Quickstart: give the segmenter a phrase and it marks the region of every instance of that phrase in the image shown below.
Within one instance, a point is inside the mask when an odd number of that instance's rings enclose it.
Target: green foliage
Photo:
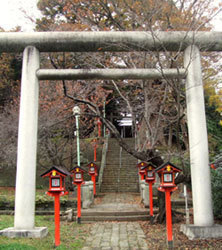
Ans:
[[[212,157],[219,153],[222,149],[222,127],[220,124],[221,117],[220,113],[216,111],[216,107],[213,105],[210,106],[209,103],[209,98],[207,98],[205,99],[206,105],[206,115],[207,123],[208,135],[209,145],[210,157]]]
[[[1,250],[36,250],[38,249],[29,245],[20,244],[16,243],[11,243],[13,244],[1,244],[0,247]]]
[[[222,218],[222,194],[221,189],[222,191],[222,171],[218,169],[219,170],[214,170],[210,171],[212,172],[212,191],[213,205],[213,209],[215,217],[220,218]]]
[[[13,207],[14,205],[14,194],[13,196],[1,195],[0,196],[0,206],[5,206],[6,204],[10,207]]]
[[[32,250],[36,249],[41,250],[50,249],[54,249],[54,216],[35,216],[35,223],[37,227],[47,227],[49,232],[47,236],[41,239],[35,238],[9,238],[2,236],[0,238],[0,250],[3,249],[24,250],[28,249]],[[61,245],[57,249],[63,250],[74,249],[81,249],[87,236],[89,232],[89,225],[81,225],[74,222],[69,223],[61,220],[60,227],[60,231]],[[4,228],[13,227],[13,216],[8,216],[2,215],[0,218],[0,230]]]
[[[42,194],[44,195],[36,195],[36,204],[41,204],[46,202],[52,200],[52,197],[49,197],[49,196],[45,194],[46,195]]]
[[[0,220],[0,230],[2,230],[9,227],[13,227],[13,225],[14,217],[12,216],[7,216],[1,215]],[[0,244],[2,243],[0,240]]]
[[[22,57],[20,55],[14,54],[9,54],[1,53],[0,56],[0,102],[0,106],[4,106],[7,103],[14,101],[15,97],[18,96],[18,88],[19,84],[18,84],[21,78]]]
[[[36,204],[42,204],[46,203],[50,201],[53,201],[54,199],[53,197],[49,196],[46,194],[37,194],[36,197],[36,201],[35,199]],[[65,196],[61,196],[60,199],[60,204],[65,204],[68,199],[68,197],[66,194]]]

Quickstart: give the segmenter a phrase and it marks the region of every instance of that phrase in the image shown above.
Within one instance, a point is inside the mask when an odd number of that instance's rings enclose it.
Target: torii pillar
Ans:
[[[36,179],[36,163],[37,141],[38,119],[38,109],[39,87],[39,83],[36,74],[36,70],[39,69],[39,52],[35,47],[29,46],[25,48],[23,55],[22,75],[21,86],[20,113],[19,122],[17,158],[16,188],[15,203],[14,227],[5,229],[0,232],[0,234],[10,237],[21,237],[40,238],[46,236],[48,231],[46,227],[35,227],[35,201]]]
[[[194,225],[182,225],[181,229],[190,239],[201,238],[220,237],[222,234],[222,228],[214,224],[212,202],[210,169],[209,165],[208,144],[207,130],[205,112],[204,95],[201,66],[201,58],[199,49],[196,45],[191,45],[184,51],[184,65],[187,70],[186,89],[187,117],[188,122],[189,142],[190,156],[191,174],[192,190]]]

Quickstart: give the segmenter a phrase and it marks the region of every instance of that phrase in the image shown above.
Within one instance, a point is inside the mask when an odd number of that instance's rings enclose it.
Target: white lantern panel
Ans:
[[[153,177],[153,172],[152,171],[148,171],[147,173],[147,177]]]
[[[173,177],[172,173],[165,173],[163,176],[164,182],[172,182],[173,181]]]
[[[60,187],[60,179],[58,178],[54,178],[52,179],[51,180],[51,186],[54,187]]]
[[[80,173],[76,173],[75,176],[76,179],[81,179],[82,178],[82,174]]]

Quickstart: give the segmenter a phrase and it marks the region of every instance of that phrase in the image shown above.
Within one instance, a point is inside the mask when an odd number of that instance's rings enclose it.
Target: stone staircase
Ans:
[[[121,149],[118,143],[115,139],[111,138],[110,137],[106,161],[106,164],[103,175],[103,179],[101,188],[101,192],[139,192],[138,177],[138,173],[136,165],[138,160],[132,156],[125,151]],[[134,146],[134,138],[124,138],[125,142],[132,147]]]
[[[81,219],[81,223],[90,223],[106,221],[106,222],[111,221],[147,221],[149,218],[149,214],[148,210],[140,206],[140,193],[133,193],[129,192],[125,193],[121,192],[115,192],[110,193],[106,192],[107,193],[101,193],[96,196],[94,204],[93,203],[91,207],[86,209],[82,209]],[[75,210],[73,214],[73,219],[77,218],[76,217],[77,213]]]
[[[150,213],[146,210],[140,211],[106,211],[102,212],[92,211],[93,212],[83,210],[81,214],[81,223],[89,223],[109,221],[116,221],[120,222],[127,221],[148,221],[150,217],[149,214]],[[75,211],[73,216],[77,217],[77,211],[76,213]]]

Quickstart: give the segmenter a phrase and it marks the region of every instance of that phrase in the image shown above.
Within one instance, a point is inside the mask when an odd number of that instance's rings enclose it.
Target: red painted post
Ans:
[[[101,137],[101,126],[102,124],[99,118],[98,119],[98,124],[97,122],[98,126],[98,136]]]
[[[145,179],[143,174],[142,176],[141,174],[141,180],[144,180]]]
[[[96,195],[96,177],[97,176],[93,175],[92,174],[91,179],[93,182],[93,194]]]
[[[80,225],[81,221],[81,183],[78,183],[77,186],[77,223],[79,223]]]
[[[171,190],[170,188],[166,188],[165,193],[166,210],[166,219],[167,235],[168,247],[172,248],[173,246],[172,228],[172,221],[171,204],[171,195],[170,197]]]
[[[54,195],[54,208],[55,224],[55,247],[59,246],[60,244],[60,195],[61,194],[57,193],[55,194]]]
[[[95,139],[94,150],[94,162],[96,162],[97,156],[96,158],[97,151],[96,153],[97,144],[96,146],[96,141]]]
[[[152,187],[152,183],[150,180],[149,185],[149,194],[150,208],[150,216],[153,216],[153,200]]]

